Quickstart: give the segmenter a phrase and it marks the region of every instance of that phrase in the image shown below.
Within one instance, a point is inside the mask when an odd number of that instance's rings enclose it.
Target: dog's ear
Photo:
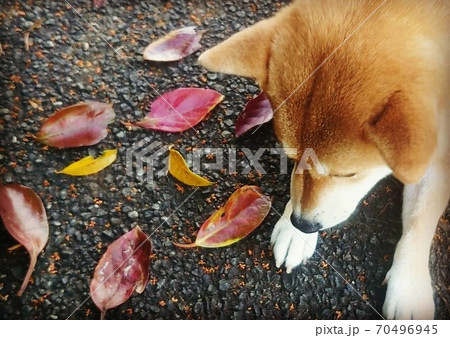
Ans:
[[[276,22],[274,18],[261,21],[256,24],[237,33],[218,45],[201,54],[198,60],[199,64],[213,71],[254,78],[261,84],[265,82],[270,52],[272,38]]]
[[[365,134],[377,147],[397,178],[405,184],[414,183],[418,182],[423,176],[428,166],[437,144],[437,136],[436,115],[431,106],[419,98],[414,98],[402,92],[397,92],[391,96],[381,112],[369,124],[366,128]]]

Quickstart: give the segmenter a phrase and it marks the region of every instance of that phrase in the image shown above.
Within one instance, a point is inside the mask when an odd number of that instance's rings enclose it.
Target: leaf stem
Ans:
[[[39,137],[29,132],[28,132],[24,135],[27,137],[29,137],[35,140],[39,140]]]
[[[134,127],[138,125],[135,123],[130,122],[126,121],[118,121],[129,130],[130,130]]]
[[[30,252],[30,262],[28,270],[24,279],[21,287],[17,294],[19,296],[21,296],[25,290],[28,284],[35,267],[37,260],[37,255],[34,251]]]
[[[187,244],[183,244],[175,242],[173,242],[174,245],[181,248],[193,248],[198,246],[195,242],[193,243]]]

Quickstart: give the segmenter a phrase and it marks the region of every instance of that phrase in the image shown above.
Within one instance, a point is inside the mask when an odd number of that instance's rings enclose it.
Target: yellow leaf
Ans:
[[[169,172],[177,179],[183,183],[192,186],[208,186],[214,184],[214,183],[192,172],[188,167],[186,163],[181,154],[177,151],[173,149],[169,148],[169,160],[168,164]]]
[[[105,150],[102,155],[95,159],[91,156],[87,156],[80,160],[71,164],[60,171],[55,172],[74,176],[83,176],[93,174],[98,172],[102,170],[114,162],[117,156],[117,149],[110,150]]]

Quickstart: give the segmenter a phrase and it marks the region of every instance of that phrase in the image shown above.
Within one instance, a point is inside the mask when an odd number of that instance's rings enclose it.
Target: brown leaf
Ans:
[[[61,148],[65,148],[87,146],[96,144],[101,140],[106,137],[107,133],[106,126],[114,120],[115,114],[111,106],[105,103],[93,101],[87,101],[78,104],[63,108],[47,119],[42,126],[37,137],[39,141],[50,146]]]

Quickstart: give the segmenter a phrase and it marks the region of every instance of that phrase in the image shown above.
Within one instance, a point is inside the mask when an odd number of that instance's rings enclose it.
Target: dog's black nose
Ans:
[[[318,231],[322,228],[321,227],[318,223],[313,223],[306,220],[298,216],[293,212],[290,217],[291,223],[298,229],[304,233],[313,233]]]

